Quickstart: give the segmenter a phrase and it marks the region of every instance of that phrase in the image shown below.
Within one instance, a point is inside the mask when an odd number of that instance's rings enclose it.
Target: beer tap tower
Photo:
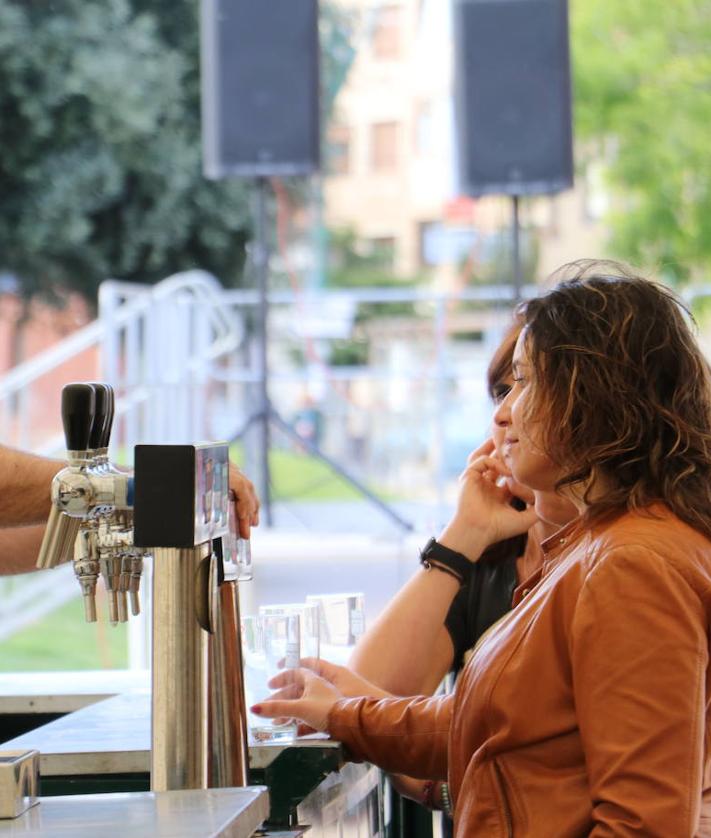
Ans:
[[[144,558],[153,558],[151,780],[152,791],[247,785],[247,744],[237,583],[240,577],[236,546],[237,534],[230,527],[230,494],[228,486],[228,452],[226,444],[174,445],[138,445],[135,450],[135,474],[118,471],[108,461],[108,448],[114,411],[113,389],[105,384],[75,383],[62,389],[62,414],[69,464],[54,477],[51,490],[52,505],[37,565],[48,569],[71,559],[82,591],[87,622],[97,621],[95,596],[98,577],[102,577],[108,598],[109,618],[113,624],[128,620],[128,605],[135,616],[139,610],[139,590]]]

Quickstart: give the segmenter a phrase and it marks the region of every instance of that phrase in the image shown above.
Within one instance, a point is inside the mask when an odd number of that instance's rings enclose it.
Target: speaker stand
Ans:
[[[522,287],[523,283],[521,258],[520,249],[520,228],[519,207],[520,195],[512,195],[512,275],[514,291],[514,304],[516,305],[522,300]]]
[[[269,238],[267,224],[268,183],[266,176],[258,176],[255,183],[254,208],[255,229],[252,247],[252,262],[255,272],[258,294],[258,307],[256,324],[259,384],[258,410],[249,417],[240,431],[233,437],[233,441],[242,438],[249,428],[256,425],[260,432],[259,457],[259,487],[266,526],[271,527],[273,523],[269,453],[271,446],[271,426],[276,427],[310,454],[324,463],[401,528],[406,531],[413,531],[413,525],[402,517],[361,482],[309,440],[303,437],[287,422],[283,419],[272,405],[269,394],[268,339],[268,304]]]

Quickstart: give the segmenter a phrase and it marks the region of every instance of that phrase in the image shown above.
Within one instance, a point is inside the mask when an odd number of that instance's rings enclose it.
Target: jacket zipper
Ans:
[[[513,832],[512,817],[505,791],[504,780],[501,770],[496,761],[497,760],[492,759],[492,763],[497,781],[500,796],[506,822],[507,838],[513,838]]]

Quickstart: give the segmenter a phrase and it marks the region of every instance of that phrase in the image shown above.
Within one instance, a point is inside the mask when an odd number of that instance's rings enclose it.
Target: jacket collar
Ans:
[[[541,548],[544,555],[544,566],[555,558],[583,533],[580,518],[578,517],[569,522],[556,532],[541,543]]]
[[[542,565],[526,579],[522,580],[514,592],[512,600],[512,607],[516,607],[540,581],[557,564],[559,559],[569,548],[585,531],[580,525],[580,519],[576,518],[564,526],[551,536],[544,540],[540,545],[543,555]]]

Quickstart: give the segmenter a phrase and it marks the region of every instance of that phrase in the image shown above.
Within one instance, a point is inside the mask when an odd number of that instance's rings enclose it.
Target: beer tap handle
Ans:
[[[106,433],[106,427],[109,414],[109,390],[108,386],[102,383],[92,383],[90,386],[94,387],[95,397],[95,404],[94,415],[89,434],[88,448],[94,450],[105,448],[104,441]]]
[[[62,391],[62,405],[61,410],[67,450],[71,459],[84,459],[89,445],[89,439],[94,421],[96,402],[95,388],[91,385],[84,383],[66,384]]]
[[[43,538],[38,555],[36,565],[37,569],[48,569],[54,567],[72,557],[73,544],[79,529],[80,521],[66,515],[53,504],[50,511]]]
[[[93,540],[95,535],[89,530],[82,530],[76,541],[74,559],[74,572],[80,584],[85,608],[85,618],[87,622],[97,622],[95,597],[97,580],[99,575],[99,563],[96,557],[96,546]]]
[[[120,590],[116,591],[118,623],[126,623],[128,620],[128,596],[126,591]]]
[[[143,565],[143,556],[138,552],[132,552],[130,555],[130,571],[129,594],[131,609],[131,613],[136,617],[140,612],[140,601],[139,594]]]
[[[104,433],[102,441],[102,448],[108,449],[110,442],[111,433],[115,414],[115,395],[113,387],[107,384],[104,384],[107,396],[107,406],[106,421],[104,427]]]
[[[120,599],[120,589],[121,557],[110,549],[104,549],[99,551],[99,558],[100,570],[107,596],[107,601],[109,613],[109,620],[112,626],[122,621],[120,611],[121,606]]]

